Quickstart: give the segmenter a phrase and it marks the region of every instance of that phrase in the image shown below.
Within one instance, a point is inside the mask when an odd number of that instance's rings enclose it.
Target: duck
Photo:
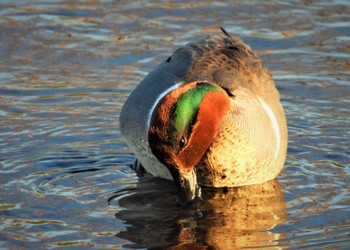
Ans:
[[[288,140],[287,120],[280,99],[280,95],[271,74],[265,67],[261,59],[253,52],[251,48],[238,37],[230,34],[222,27],[220,32],[207,35],[203,38],[180,47],[170,56],[165,59],[140,82],[127,98],[120,113],[120,130],[130,149],[136,156],[135,164],[153,176],[173,180],[177,188],[177,204],[186,206],[201,196],[201,187],[218,188],[238,187],[259,184],[275,179],[282,170],[286,159]]]

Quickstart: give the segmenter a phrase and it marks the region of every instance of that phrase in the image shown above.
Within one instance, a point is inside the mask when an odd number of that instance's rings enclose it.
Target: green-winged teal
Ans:
[[[263,65],[261,59],[253,53],[250,47],[237,37],[230,36],[223,29],[223,34],[212,35],[196,43],[190,43],[178,49],[151,72],[132,92],[125,103],[121,112],[120,123],[122,134],[144,169],[152,175],[174,180],[178,188],[178,202],[185,204],[201,194],[199,186],[218,187],[228,187],[249,185],[262,183],[275,178],[280,172],[285,162],[287,146],[287,125],[284,111],[280,101],[279,93],[270,74]]]

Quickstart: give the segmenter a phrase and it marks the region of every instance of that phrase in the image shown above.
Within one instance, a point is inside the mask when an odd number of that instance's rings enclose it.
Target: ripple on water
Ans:
[[[13,200],[17,205],[8,203],[0,208],[0,212],[5,216],[1,228],[7,232],[4,236],[9,244],[15,245],[19,242],[26,242],[25,245],[37,248],[45,242],[49,242],[48,247],[67,246],[93,246],[92,230],[95,237],[106,240],[106,246],[112,231],[124,228],[122,222],[114,222],[111,228],[111,219],[116,210],[113,206],[107,207],[107,196],[122,187],[135,186],[136,179],[130,176],[130,170],[118,164],[114,154],[97,154],[100,152],[88,151],[82,152],[74,150],[59,151],[38,159],[36,170],[42,170],[33,172],[19,180],[7,181],[6,186],[7,190],[17,189],[17,195]],[[125,243],[124,240],[116,239],[110,242],[113,246],[117,242]],[[95,224],[97,219],[101,224]],[[16,233],[19,228],[21,233]],[[97,209],[89,209],[93,206]]]
[[[7,60],[0,60],[0,183],[1,247],[17,249],[66,248],[100,248],[123,249],[129,247],[149,248],[163,246],[197,248],[260,247],[273,248],[347,249],[349,244],[350,219],[349,168],[350,157],[349,146],[349,28],[348,15],[349,3],[345,1],[319,2],[238,2],[229,5],[223,2],[177,3],[143,3],[130,1],[122,5],[110,1],[73,3],[66,1],[45,2],[8,1],[0,7],[0,55]],[[187,210],[174,206],[176,191],[171,182],[137,177],[129,168],[134,158],[127,149],[118,130],[118,118],[121,107],[130,92],[142,78],[177,47],[197,38],[204,32],[215,32],[218,25],[224,26],[228,32],[238,34],[260,54],[265,64],[271,71],[280,91],[289,126],[289,147],[286,165],[276,184],[265,184],[252,189],[204,190],[202,203]]]

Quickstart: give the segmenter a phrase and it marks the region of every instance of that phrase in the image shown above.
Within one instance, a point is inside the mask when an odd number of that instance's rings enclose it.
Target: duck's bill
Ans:
[[[177,205],[186,206],[193,202],[196,198],[197,199],[201,197],[201,190],[197,183],[197,178],[196,173],[194,169],[188,172],[179,170],[178,171],[178,178],[173,178],[177,185],[178,189]]]

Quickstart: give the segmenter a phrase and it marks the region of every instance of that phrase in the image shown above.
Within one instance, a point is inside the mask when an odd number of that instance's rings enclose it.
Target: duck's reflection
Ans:
[[[136,243],[127,247],[166,247],[171,249],[184,248],[191,248],[200,249],[210,247],[217,249],[232,249],[244,247],[274,246],[283,235],[272,231],[275,226],[284,223],[286,219],[284,196],[278,181],[274,180],[263,184],[245,187],[215,190],[206,188],[202,192],[203,202],[192,208],[181,208],[175,206],[176,192],[171,182],[151,179],[141,179],[139,186],[133,194],[119,199],[119,205],[124,209],[115,215],[119,219],[125,220],[130,226],[127,231],[121,232],[116,236]]]

